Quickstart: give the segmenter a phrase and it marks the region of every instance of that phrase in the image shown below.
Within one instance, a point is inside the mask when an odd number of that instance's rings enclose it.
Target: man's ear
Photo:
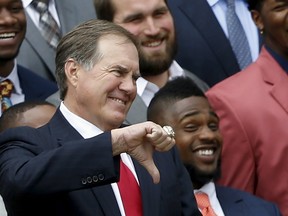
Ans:
[[[264,27],[262,19],[259,12],[256,10],[252,10],[251,13],[252,18],[259,31],[262,32],[264,31]]]
[[[71,85],[76,86],[78,81],[78,74],[80,66],[74,59],[71,58],[67,60],[65,64],[65,72],[67,79],[67,80]]]

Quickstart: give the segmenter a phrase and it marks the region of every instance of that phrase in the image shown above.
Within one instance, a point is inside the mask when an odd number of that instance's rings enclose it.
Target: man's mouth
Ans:
[[[112,100],[124,105],[126,105],[126,102],[118,98],[111,98]]]
[[[201,149],[195,152],[197,153],[197,154],[201,156],[210,156],[214,155],[215,151],[215,149]]]
[[[7,40],[14,39],[16,35],[16,33],[3,33],[1,34],[0,35],[0,40]]]
[[[154,40],[156,41],[143,42],[142,45],[146,47],[155,47],[160,46],[163,40]]]

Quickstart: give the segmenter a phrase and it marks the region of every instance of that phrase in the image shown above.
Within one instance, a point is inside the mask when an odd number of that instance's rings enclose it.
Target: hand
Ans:
[[[132,157],[145,167],[152,177],[154,183],[159,183],[160,179],[160,174],[153,160],[153,150],[162,151],[167,151],[171,149],[175,144],[175,139],[171,137],[165,132],[161,126],[156,124],[152,122],[146,122],[128,126],[123,128],[115,129],[111,131],[112,139],[112,143],[113,155],[117,155],[124,152],[128,153]]]

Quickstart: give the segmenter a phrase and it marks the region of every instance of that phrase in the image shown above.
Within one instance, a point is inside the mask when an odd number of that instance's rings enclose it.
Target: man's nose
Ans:
[[[146,24],[145,28],[144,33],[148,35],[155,35],[159,33],[160,29],[157,24],[157,21],[151,17],[149,17],[148,19],[147,17]]]

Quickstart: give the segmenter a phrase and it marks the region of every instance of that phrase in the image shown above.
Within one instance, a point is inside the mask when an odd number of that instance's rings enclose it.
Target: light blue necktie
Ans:
[[[247,67],[252,61],[250,49],[246,35],[244,30],[236,13],[235,8],[235,0],[226,0],[227,4],[226,19],[230,43],[238,61],[240,68],[243,69]]]

